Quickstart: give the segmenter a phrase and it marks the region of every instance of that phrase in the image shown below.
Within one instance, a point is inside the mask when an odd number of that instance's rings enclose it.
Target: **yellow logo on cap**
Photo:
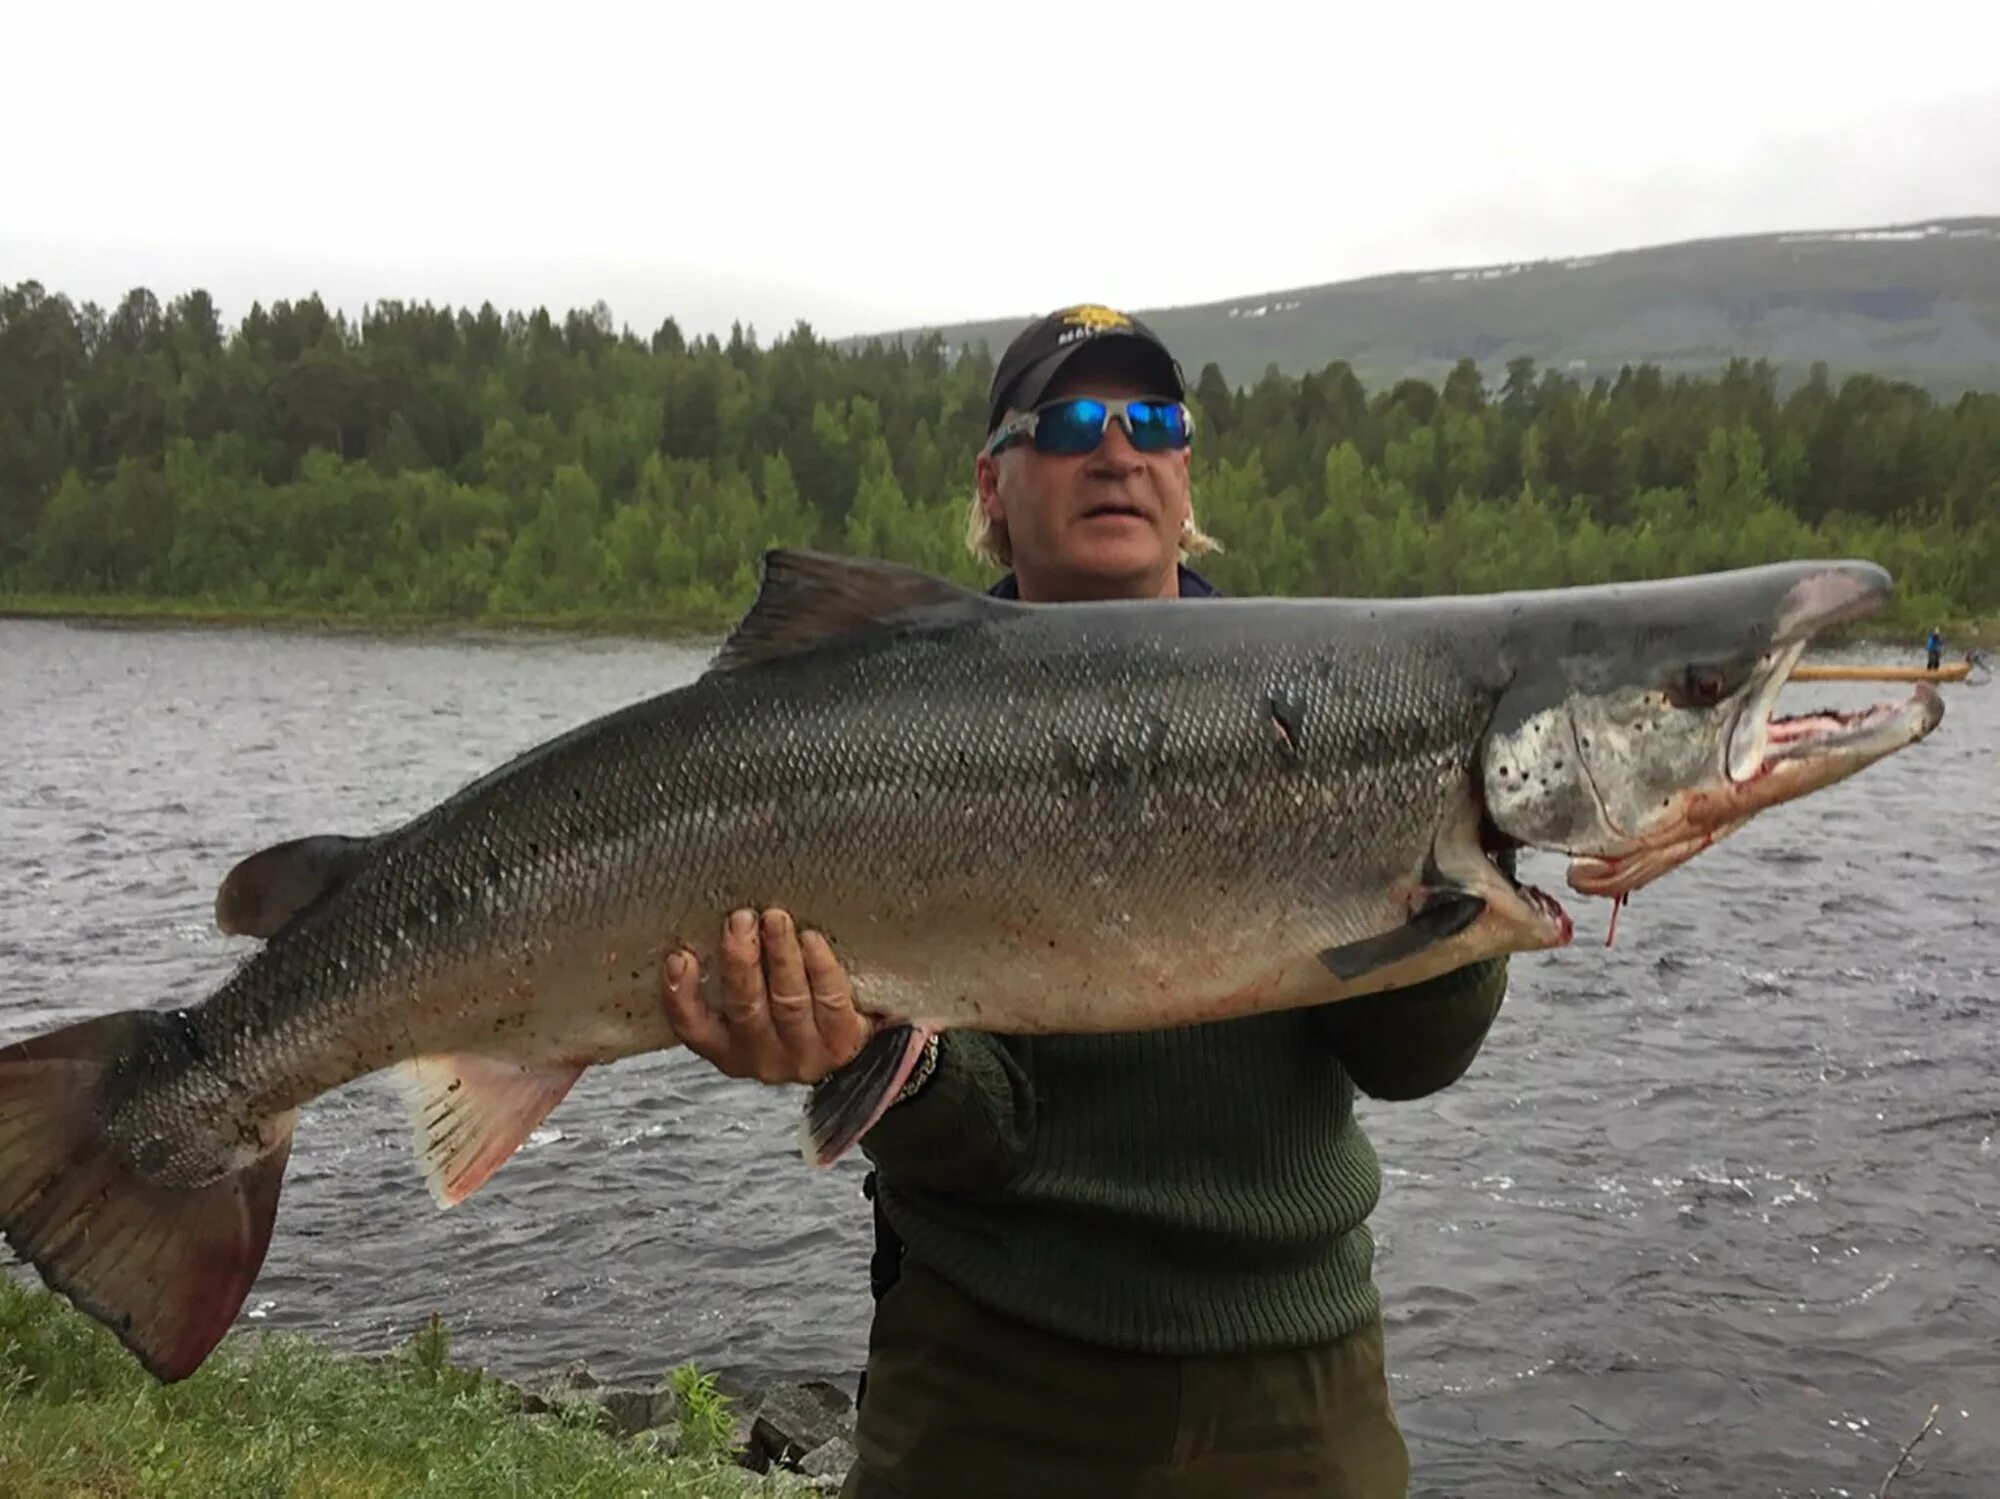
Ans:
[[[1094,304],[1084,304],[1064,311],[1063,322],[1068,325],[1082,328],[1094,333],[1113,328],[1129,327],[1132,321],[1127,315],[1110,308]]]

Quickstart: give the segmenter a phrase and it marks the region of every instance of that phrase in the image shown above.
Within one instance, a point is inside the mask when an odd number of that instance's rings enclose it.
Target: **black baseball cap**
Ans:
[[[1134,366],[1153,393],[1185,399],[1185,380],[1181,368],[1163,342],[1137,318],[1098,304],[1080,304],[1055,311],[1025,327],[1009,344],[996,368],[990,392],[988,433],[996,431],[1008,411],[1034,408],[1061,369],[1080,351],[1113,341],[1129,345]]]

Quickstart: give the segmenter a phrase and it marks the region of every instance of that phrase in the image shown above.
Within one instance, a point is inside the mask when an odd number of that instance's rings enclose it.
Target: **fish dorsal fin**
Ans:
[[[988,611],[1002,613],[1008,605],[913,568],[886,562],[778,548],[765,553],[762,582],[755,600],[710,665],[713,671],[735,670],[800,654],[833,641],[853,637],[948,610],[965,610],[969,616]]]
[[[453,1206],[470,1196],[519,1148],[565,1096],[586,1069],[580,1064],[551,1064],[539,1067],[471,1054],[423,1054],[398,1065],[391,1074],[410,1102],[417,1154],[432,1195],[441,1206]]]
[[[228,872],[217,892],[215,910],[216,925],[223,933],[269,939],[302,912],[351,877],[363,865],[377,840],[321,834],[278,844],[244,858]]]

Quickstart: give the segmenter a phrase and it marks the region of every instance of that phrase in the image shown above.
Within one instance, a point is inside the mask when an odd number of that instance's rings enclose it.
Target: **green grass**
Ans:
[[[280,605],[128,595],[0,594],[0,618],[39,618],[158,625],[298,628],[332,632],[396,634],[453,631],[514,630],[662,638],[724,635],[744,612],[740,608],[718,609],[710,613],[585,610],[561,614],[459,616]]]
[[[225,605],[136,596],[29,595],[0,593],[0,619],[11,617],[159,626],[267,627],[353,633],[416,634],[458,631],[526,630],[589,636],[607,635],[669,639],[721,636],[735,624],[739,611],[699,621],[633,613],[580,613],[562,616],[485,616],[477,618],[312,611],[265,605]],[[1904,619],[1903,612],[1826,633],[1825,643],[1880,642],[1913,649],[1931,616],[1919,610]],[[1946,618],[1947,653],[1953,660],[1967,648],[2000,649],[2000,618]]]
[[[555,1415],[523,1416],[509,1386],[449,1362],[445,1330],[435,1322],[388,1360],[343,1359],[300,1337],[233,1334],[193,1378],[168,1387],[151,1380],[110,1335],[51,1295],[0,1278],[0,1495],[21,1499],[398,1499],[421,1493],[429,1499],[713,1499],[802,1493],[797,1479],[759,1478],[730,1465],[725,1456],[729,1416],[710,1382],[689,1369],[672,1376],[690,1397],[682,1441],[715,1456],[662,1459],[592,1428],[593,1410],[581,1402]]]
[[[690,1362],[676,1367],[669,1372],[669,1383],[680,1400],[682,1409],[680,1452],[691,1457],[715,1457],[729,1454],[734,1424],[728,1398],[721,1393],[713,1375],[704,1373]]]

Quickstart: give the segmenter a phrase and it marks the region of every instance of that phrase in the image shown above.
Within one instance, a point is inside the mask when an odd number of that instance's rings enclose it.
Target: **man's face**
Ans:
[[[1178,546],[1190,505],[1189,450],[1139,453],[1114,419],[1095,450],[1083,455],[1042,454],[1025,440],[977,463],[980,501],[990,521],[1006,531],[1023,599],[1042,601],[1177,596]],[[1076,395],[1112,399],[1161,395],[1136,383],[1115,364],[1078,356],[1037,404]]]

